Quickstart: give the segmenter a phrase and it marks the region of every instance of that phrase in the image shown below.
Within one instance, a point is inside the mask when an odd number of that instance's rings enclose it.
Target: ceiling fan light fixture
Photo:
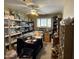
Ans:
[[[37,11],[33,9],[32,11],[31,9],[31,14],[34,15],[38,16],[38,15]]]

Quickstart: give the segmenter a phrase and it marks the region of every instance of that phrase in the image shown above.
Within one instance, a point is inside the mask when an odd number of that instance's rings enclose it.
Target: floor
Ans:
[[[43,47],[37,56],[37,58],[35,59],[51,59],[51,49],[52,45],[53,44],[44,42]]]

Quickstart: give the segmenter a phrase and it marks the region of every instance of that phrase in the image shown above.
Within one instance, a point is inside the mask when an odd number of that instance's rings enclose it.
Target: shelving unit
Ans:
[[[53,19],[53,34],[57,31],[57,27],[58,23],[57,16],[54,16]]]
[[[17,38],[24,35],[25,34],[26,34],[34,30],[34,22],[32,21],[29,22],[29,21],[17,19],[4,19],[4,36],[5,40],[4,38],[5,43],[5,58],[8,58],[6,56],[8,55],[9,58],[10,56],[7,54],[10,53],[10,55],[14,55],[13,54],[11,51],[13,50],[13,52],[16,52],[17,43],[16,45],[17,41]],[[15,55],[17,56],[17,53],[14,54]],[[32,28],[30,31],[31,26]]]
[[[59,33],[60,33],[60,22],[62,19],[61,17],[55,16],[52,18],[53,19],[53,34],[52,34],[52,37],[53,38],[52,41],[54,42],[52,43],[52,58],[54,56],[56,57],[56,59],[59,59],[59,52],[61,51],[59,49],[60,48],[60,40],[59,40],[59,37],[60,37]],[[55,51],[53,52],[53,51]],[[54,52],[56,52],[54,53]],[[60,58],[60,59],[62,59]],[[55,54],[56,53],[56,54]]]
[[[57,17],[59,16],[55,16],[51,19],[53,19],[53,35],[52,33],[53,41],[53,47],[55,47],[58,43],[59,45],[59,34],[60,26],[60,22],[62,18]]]
[[[34,29],[34,22],[29,22],[29,31],[35,30]]]
[[[26,33],[34,30],[34,22],[31,21],[31,22],[25,21],[25,20],[19,20],[19,19],[4,19],[4,33],[6,34],[4,35],[5,36],[5,46],[9,46],[10,44],[13,44],[17,42],[17,37],[19,37],[24,34]],[[9,43],[9,40],[10,40],[10,43]],[[31,28],[32,28],[32,29]],[[31,30],[30,30],[31,29]]]
[[[59,35],[60,22],[62,19],[63,18],[58,18],[58,16],[54,16],[53,19],[53,34],[56,32],[58,32]]]

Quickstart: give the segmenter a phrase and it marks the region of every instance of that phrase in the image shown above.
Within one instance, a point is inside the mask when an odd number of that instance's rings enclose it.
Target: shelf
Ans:
[[[14,19],[8,19],[4,18],[7,20],[18,21],[28,22],[26,21],[28,20],[24,20]]]
[[[17,35],[22,33],[20,32],[18,33],[12,33],[11,36]]]
[[[23,26],[12,26],[14,27],[9,27],[12,28],[19,28]]]
[[[13,26],[9,27],[7,26],[3,28],[19,28],[23,26]]]
[[[7,20],[17,21],[21,21],[23,20],[15,19],[4,19]]]
[[[5,35],[5,37],[9,37],[9,35]]]
[[[23,27],[27,27],[28,28],[30,26],[20,26]]]
[[[10,43],[5,43],[5,46],[8,46],[9,44]]]
[[[12,41],[11,44],[15,43],[16,41],[17,43],[17,39],[16,39]],[[8,46],[9,44],[10,43],[5,43],[5,46]]]
[[[11,33],[11,36],[13,36],[23,33],[21,32],[17,33]],[[5,37],[9,37],[9,35],[5,35]]]
[[[23,22],[27,22],[27,20],[20,20]]]
[[[15,40],[14,40],[11,42],[12,44],[18,41],[17,40],[16,38]]]
[[[9,20],[16,21],[21,21],[23,20],[15,19],[11,19]]]
[[[3,27],[6,28],[10,28],[7,26]]]

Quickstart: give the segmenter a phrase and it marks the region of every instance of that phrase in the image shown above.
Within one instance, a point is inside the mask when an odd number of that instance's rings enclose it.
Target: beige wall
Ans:
[[[73,17],[74,15],[74,0],[64,0],[64,5],[63,18],[70,16]]]

